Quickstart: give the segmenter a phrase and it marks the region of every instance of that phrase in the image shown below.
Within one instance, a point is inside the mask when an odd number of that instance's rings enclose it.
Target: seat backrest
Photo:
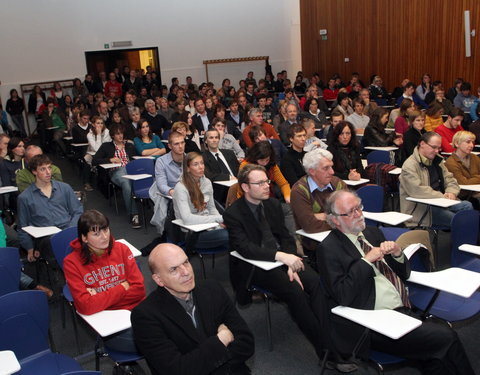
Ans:
[[[74,372],[69,372],[63,373],[60,375],[101,375],[103,374],[99,371],[72,371]]]
[[[142,189],[149,188],[153,184],[155,160],[149,159],[137,159],[129,162],[126,166],[127,173],[130,175],[141,174],[150,174],[152,177],[147,178],[139,180],[132,180],[132,187],[133,193]]]
[[[367,163],[370,164],[377,163],[381,163],[390,164],[390,153],[389,151],[375,150],[367,154]]]
[[[238,199],[238,191],[240,188],[237,182],[229,188],[227,195],[226,201],[225,208],[227,208],[234,202]]]
[[[53,235],[50,239],[51,246],[55,256],[56,261],[63,270],[63,264],[64,258],[73,250],[70,246],[70,242],[77,238],[78,234],[77,228],[76,226],[65,229],[60,232]]]
[[[38,353],[50,350],[48,339],[49,316],[47,296],[41,291],[29,290],[10,293],[0,297],[0,350],[9,350],[13,351],[19,361]]]
[[[477,245],[479,228],[479,212],[475,210],[464,210],[456,213],[453,218],[451,224],[451,263],[452,267],[460,266],[464,263],[470,261],[474,256],[466,252],[460,251],[457,248],[463,244]]]
[[[18,249],[11,247],[0,248],[0,296],[6,294],[20,290],[19,289],[21,269],[21,264]]]
[[[384,191],[383,187],[376,185],[368,185],[358,189],[356,192],[361,199],[365,211],[370,212],[383,212],[384,195]]]

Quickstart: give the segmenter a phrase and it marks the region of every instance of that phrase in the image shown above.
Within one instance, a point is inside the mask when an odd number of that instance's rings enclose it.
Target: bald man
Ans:
[[[244,362],[254,354],[254,343],[252,334],[225,291],[217,282],[210,280],[195,281],[193,269],[186,254],[177,245],[164,243],[157,246],[149,256],[149,266],[152,273],[152,277],[158,288],[133,310],[131,318],[134,335],[137,346],[146,359],[153,375],[168,374],[189,374],[234,374],[238,375],[251,374]]]

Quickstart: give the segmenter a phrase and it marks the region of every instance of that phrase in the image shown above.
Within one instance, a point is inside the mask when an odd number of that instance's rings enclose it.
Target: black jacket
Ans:
[[[114,157],[115,153],[115,146],[113,142],[107,142],[102,144],[94,156],[92,162],[93,165],[106,164],[111,163],[110,159]],[[127,142],[125,145],[125,150],[130,161],[135,154],[135,147],[131,143]]]

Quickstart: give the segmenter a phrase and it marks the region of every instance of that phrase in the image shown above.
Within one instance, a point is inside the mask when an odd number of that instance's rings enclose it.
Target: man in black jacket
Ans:
[[[281,171],[285,178],[287,180],[291,187],[302,177],[306,174],[302,162],[305,152],[303,149],[305,145],[306,137],[306,132],[303,126],[299,124],[293,124],[287,130],[287,135],[290,141],[291,146],[289,147],[287,152],[282,159],[281,164]]]
[[[193,270],[188,258],[182,249],[175,245],[165,243],[157,246],[149,256],[149,266],[152,273],[152,278],[159,287],[134,309],[131,317],[135,340],[140,352],[144,355],[153,375],[168,374],[188,375],[192,374],[239,375],[251,374],[244,362],[253,355],[254,349],[253,335],[222,287],[216,281],[205,281],[196,283]]]
[[[354,193],[344,190],[332,193],[326,204],[327,219],[333,229],[321,244],[317,252],[317,261],[331,304],[329,308],[339,305],[360,309],[392,309],[408,315],[414,315],[411,309],[407,291],[403,283],[410,275],[410,265],[401,248],[393,241],[386,241],[381,231],[375,227],[366,228],[360,198]],[[421,326],[397,340],[392,339],[375,332],[371,332],[359,352],[360,356],[368,358],[369,345],[373,349],[422,362],[425,374],[474,374],[463,347],[456,333],[448,325],[427,319]],[[364,331],[363,327],[339,317],[332,316],[335,344],[339,352],[348,356]]]

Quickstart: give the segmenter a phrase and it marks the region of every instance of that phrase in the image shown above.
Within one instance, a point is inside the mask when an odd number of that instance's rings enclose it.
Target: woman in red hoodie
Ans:
[[[78,238],[71,242],[72,252],[64,260],[64,271],[67,283],[73,297],[76,309],[82,314],[89,315],[105,310],[132,309],[146,297],[143,277],[129,248],[125,245],[115,241],[110,232],[108,217],[95,210],[87,210],[80,217],[78,223]],[[112,349],[128,352],[136,351],[131,329],[128,329],[104,339],[105,344]]]

